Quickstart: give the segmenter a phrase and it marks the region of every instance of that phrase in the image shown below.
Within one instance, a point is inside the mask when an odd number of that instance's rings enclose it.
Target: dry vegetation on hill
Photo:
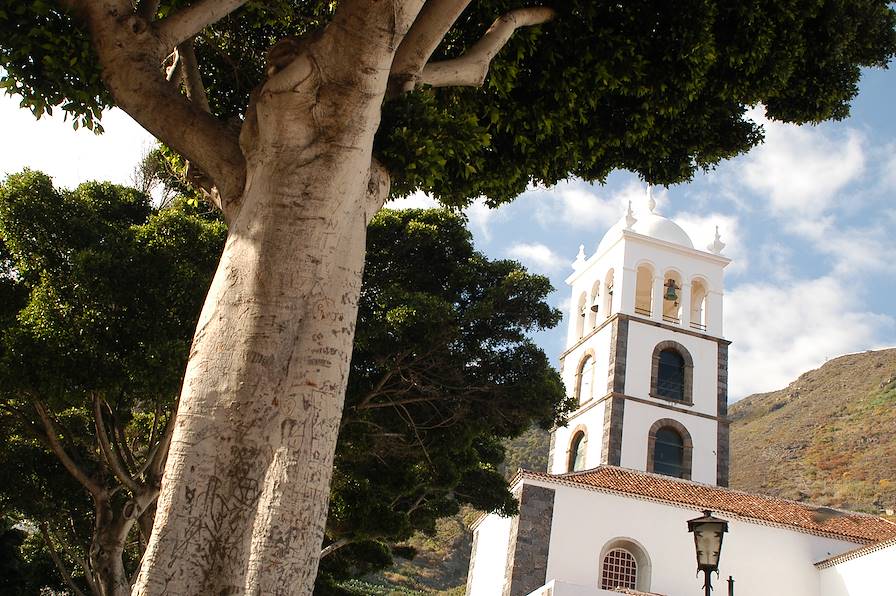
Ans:
[[[736,488],[804,501],[880,514],[896,506],[896,348],[844,356],[831,360],[818,369],[805,373],[783,390],[749,396],[731,406],[731,485]]]

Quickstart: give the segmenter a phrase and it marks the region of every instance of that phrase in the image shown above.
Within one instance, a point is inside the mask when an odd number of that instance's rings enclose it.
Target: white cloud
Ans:
[[[704,215],[687,212],[682,212],[671,218],[685,230],[698,250],[707,250],[708,245],[712,244],[715,238],[715,230],[718,225],[721,241],[726,245],[722,252],[722,255],[732,259],[732,263],[725,269],[728,274],[736,274],[744,272],[748,266],[748,258],[743,239],[740,234],[740,221],[736,216],[717,213],[711,213]]]
[[[405,209],[423,209],[434,208],[439,206],[438,202],[431,196],[421,191],[417,191],[409,196],[388,201],[385,205],[386,208],[398,210]]]
[[[3,95],[0,98],[0,119],[3,123],[6,143],[0,144],[0,171],[3,175],[16,172],[26,167],[42,171],[53,177],[56,185],[72,188],[87,180],[110,181],[121,184],[132,184],[134,169],[144,153],[155,145],[155,139],[121,110],[113,109],[106,112],[101,119],[106,133],[97,135],[87,129],[73,130],[71,120],[64,121],[60,110],[37,121],[28,110],[19,108],[19,98]]]
[[[508,256],[518,260],[531,269],[544,274],[560,271],[565,267],[569,267],[569,263],[553,251],[547,245],[536,243],[517,243],[510,246],[507,250]]]
[[[832,215],[813,221],[804,221],[796,223],[792,230],[809,241],[815,250],[829,257],[833,273],[839,276],[847,276],[876,271],[896,273],[896,264],[891,257],[896,251],[896,240],[890,230],[892,224],[879,220],[866,226],[850,227],[840,225]]]
[[[481,235],[482,240],[486,242],[491,241],[491,226],[497,216],[503,218],[503,213],[500,208],[491,208],[487,206],[483,197],[480,197],[464,210],[473,231]]]
[[[734,339],[729,359],[729,395],[731,399],[739,399],[749,394],[783,388],[800,374],[823,364],[826,359],[846,353],[883,346],[885,337],[891,337],[896,323],[892,317],[863,310],[854,288],[832,276],[773,285],[763,283],[747,284],[736,287],[725,295],[725,316],[726,336]]]
[[[750,116],[765,127],[766,135],[765,142],[743,158],[736,169],[743,183],[756,192],[767,198],[772,211],[779,213],[796,213],[811,217],[817,216],[833,206],[839,191],[862,174],[866,163],[866,143],[862,134],[854,128],[846,128],[844,133],[832,133],[821,127],[799,126],[767,120],[760,107],[751,111]]]

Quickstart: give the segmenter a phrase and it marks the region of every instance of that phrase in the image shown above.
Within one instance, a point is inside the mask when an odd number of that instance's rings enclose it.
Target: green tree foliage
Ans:
[[[490,261],[475,250],[461,219],[444,210],[382,211],[369,225],[368,254],[344,417],[338,443],[327,533],[330,541],[347,545],[322,560],[322,572],[336,576],[376,568],[391,561],[388,544],[408,539],[415,531],[434,532],[436,519],[457,513],[461,504],[512,515],[517,510],[500,470],[505,455],[501,440],[518,436],[534,422],[544,427],[559,423],[571,408],[561,382],[542,351],[526,336],[528,332],[555,326],[562,314],[543,302],[552,288],[545,277],[527,274],[516,261]]]
[[[116,512],[126,506],[128,491],[98,443],[93,398],[102,395],[103,419],[128,473],[135,477],[155,446],[176,397],[196,317],[224,240],[224,225],[181,200],[162,212],[153,209],[144,193],[108,184],[85,183],[73,191],[57,190],[46,175],[28,171],[10,176],[0,188],[0,465],[0,509],[19,521],[46,531],[44,538],[76,586],[86,591],[91,581],[85,571],[98,513],[96,504],[49,447],[47,429],[34,407],[44,406],[65,450],[88,477],[111,493],[109,507]],[[434,531],[436,521],[468,504],[483,510],[514,513],[516,505],[499,470],[505,455],[500,440],[518,435],[535,422],[545,427],[562,420],[569,407],[558,375],[526,334],[556,325],[562,315],[545,303],[551,284],[511,261],[490,261],[474,250],[462,218],[444,210],[381,212],[369,226],[369,254],[331,498],[328,540],[335,548],[324,560],[321,589],[335,579],[390,565],[393,554],[412,555],[392,546],[419,531]],[[124,555],[129,572],[137,564],[145,538],[137,531]]]
[[[799,123],[846,117],[862,67],[884,67],[896,53],[895,12],[887,0],[788,0],[772,3],[755,0],[682,0],[678,2],[609,2],[590,0],[547,1],[560,13],[551,24],[517,31],[493,63],[484,88],[425,89],[395,97],[385,105],[375,153],[392,173],[395,194],[426,190],[450,205],[461,205],[482,194],[494,205],[511,199],[533,181],[550,184],[572,175],[599,181],[617,167],[639,172],[650,182],[668,184],[690,178],[694,172],[751,148],[762,139],[762,130],[744,117],[748,107],[764,102],[770,117]],[[113,101],[104,87],[85,32],[48,0],[5,4],[0,11],[0,58],[5,66],[3,85],[37,113],[58,105],[82,123],[93,126],[101,110]],[[265,51],[280,38],[312,33],[327,24],[337,3],[318,0],[252,2],[200,33],[195,43],[213,111],[225,120],[244,116],[251,90],[262,81]],[[444,39],[433,59],[456,57],[472,45],[495,18],[509,10],[534,4],[525,0],[473,1]],[[162,0],[160,16],[185,3],[179,0]]]
[[[88,563],[102,528],[118,520],[140,490],[155,491],[161,467],[148,465],[154,459],[180,385],[192,331],[226,232],[222,223],[190,213],[185,206],[154,212],[146,195],[111,184],[87,183],[72,191],[55,189],[47,175],[27,171],[9,177],[0,188],[0,304],[0,510],[17,521],[28,521],[42,535],[76,586],[92,589],[94,561]],[[89,482],[78,482],[51,445],[52,434],[59,438],[60,448]],[[113,458],[99,446],[94,402],[101,408],[100,422],[112,445]],[[124,551],[126,566],[132,570],[140,557],[139,547]],[[114,458],[135,485],[129,487],[114,469]],[[144,532],[151,522],[151,506],[142,524]]]

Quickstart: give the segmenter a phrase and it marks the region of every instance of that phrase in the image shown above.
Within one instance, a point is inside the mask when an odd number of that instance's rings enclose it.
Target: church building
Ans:
[[[590,258],[581,246],[568,280],[572,293],[566,348],[560,358],[564,386],[579,404],[566,426],[553,431],[547,472],[520,470],[511,486],[520,503],[520,513],[512,519],[489,513],[475,522],[467,596],[597,596],[623,593],[683,596],[703,594],[703,576],[697,577],[694,540],[686,522],[707,510],[728,522],[714,593],[742,596],[871,596],[896,593],[896,525],[879,517],[728,489],[729,463],[729,422],[727,415],[728,340],[723,337],[723,271],[729,262],[718,232],[707,250],[696,249],[687,233],[679,225],[655,212],[655,202],[649,198],[649,212],[636,218],[631,210],[607,232]]]

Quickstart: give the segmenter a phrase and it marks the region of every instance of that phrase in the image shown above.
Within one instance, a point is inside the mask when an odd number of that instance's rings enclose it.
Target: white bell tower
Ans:
[[[629,204],[628,213],[604,235],[594,254],[587,258],[582,246],[567,281],[571,288],[571,311],[566,347],[561,357],[562,376],[569,395],[576,396],[580,407],[570,416],[568,425],[552,432],[549,472],[557,474],[610,465],[664,474],[722,486],[728,485],[727,355],[729,342],[722,337],[723,270],[730,260],[720,254],[724,246],[718,235],[706,251],[695,249],[689,236],[674,222],[654,212],[656,203],[649,197],[649,213],[636,219]]]

